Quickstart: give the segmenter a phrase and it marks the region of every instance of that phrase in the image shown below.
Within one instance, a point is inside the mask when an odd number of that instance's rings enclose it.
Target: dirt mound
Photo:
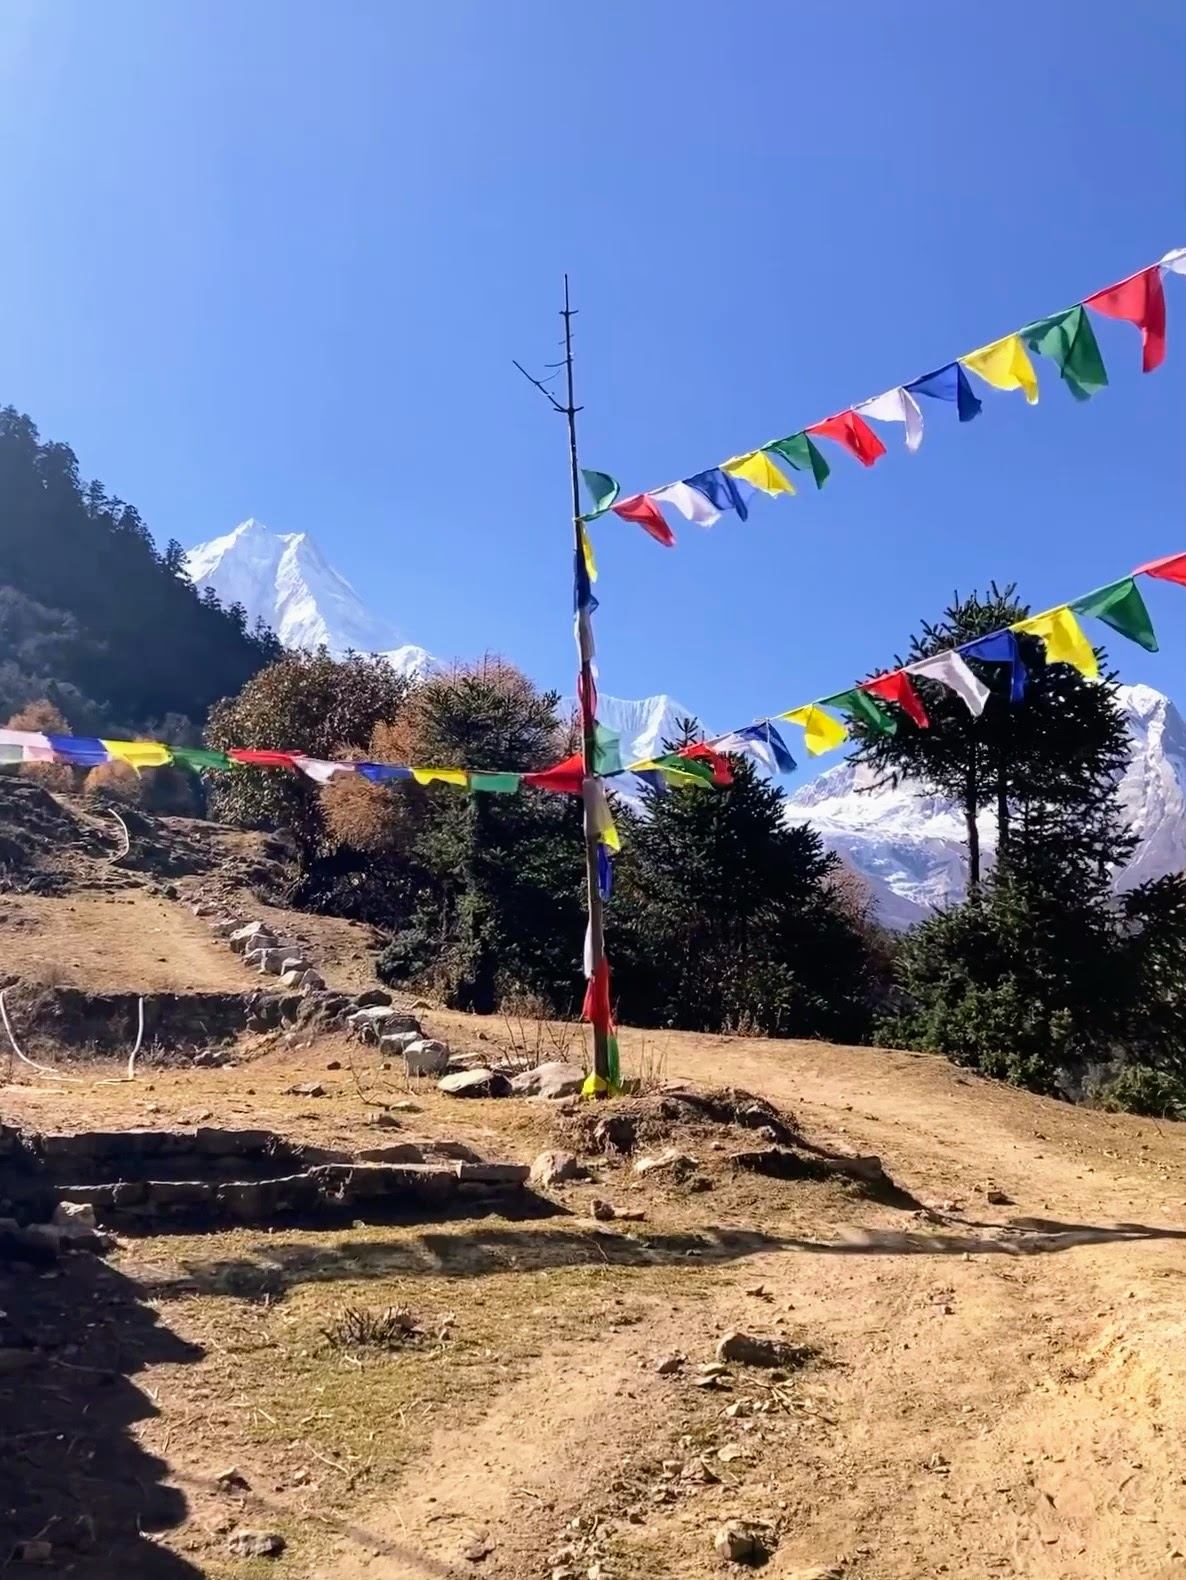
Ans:
[[[800,1136],[792,1118],[761,1097],[732,1087],[702,1089],[680,1086],[620,1099],[606,1106],[584,1104],[562,1115],[560,1128],[563,1139],[577,1150],[611,1155],[632,1155],[641,1149],[699,1139],[722,1140],[722,1128],[737,1132],[735,1139],[752,1146],[756,1138],[783,1147],[797,1145]]]
[[[68,986],[17,986],[8,990],[6,1000],[18,1037],[35,1049],[49,1048],[57,1052],[128,1052],[138,1029],[141,995],[131,992],[96,993]],[[246,1027],[249,1011],[259,993],[244,992],[144,993],[144,1023],[143,1045],[145,1063],[153,1062],[153,1054],[180,1048],[204,1047],[233,1038]]]
[[[48,881],[30,883],[26,874],[48,856],[59,856],[68,849],[98,849],[101,841],[55,797],[33,780],[19,778],[10,773],[0,773],[0,892],[51,886]]]

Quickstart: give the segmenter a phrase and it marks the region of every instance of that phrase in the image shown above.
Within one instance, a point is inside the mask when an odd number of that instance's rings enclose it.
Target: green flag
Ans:
[[[1068,606],[1075,612],[1095,617],[1151,652],[1158,652],[1158,643],[1147,607],[1135,580],[1129,577],[1103,587],[1073,602]]]
[[[822,454],[804,431],[772,442],[762,447],[763,451],[775,452],[796,470],[811,470],[817,489],[821,488],[830,474],[830,467]]]
[[[897,723],[893,716],[865,692],[855,688],[821,700],[824,705],[836,707],[877,733],[892,735],[896,733]]]
[[[583,518],[589,520],[604,513],[610,509],[619,497],[621,490],[621,484],[611,475],[595,470],[581,468],[581,472],[587,489],[595,504],[595,509]]]
[[[701,759],[683,756],[677,753],[669,753],[654,759],[655,766],[661,769],[669,769],[676,774],[710,786],[714,784],[712,764]]]
[[[203,769],[222,770],[230,770],[232,766],[230,759],[222,752],[203,748],[186,748],[173,746],[169,748],[174,761],[195,771]]]
[[[607,775],[619,773],[623,767],[620,750],[620,736],[595,720],[594,727],[594,748],[592,770],[595,775]]]
[[[1071,309],[1036,322],[1018,332],[1029,348],[1053,359],[1072,395],[1083,401],[1109,383],[1097,341],[1086,310],[1081,304]]]
[[[484,772],[471,772],[468,777],[471,790],[498,793],[512,793],[518,791],[520,784],[520,775],[516,773]]]

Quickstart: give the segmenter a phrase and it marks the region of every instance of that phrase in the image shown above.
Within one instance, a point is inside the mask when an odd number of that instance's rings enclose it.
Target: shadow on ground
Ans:
[[[1049,1254],[1087,1245],[1186,1238],[1186,1230],[1135,1224],[1083,1225],[1025,1218],[1006,1225],[959,1224],[959,1231],[862,1228],[841,1239],[819,1240],[779,1236],[755,1230],[709,1227],[698,1232],[641,1235],[540,1226],[534,1229],[478,1226],[468,1231],[415,1234],[388,1240],[344,1240],[332,1245],[300,1243],[273,1236],[236,1258],[181,1261],[176,1269],[149,1277],[153,1295],[220,1294],[242,1299],[272,1300],[301,1283],[351,1281],[413,1275],[471,1278],[509,1272],[531,1272],[581,1265],[606,1265],[622,1267],[720,1265],[755,1255],[782,1252],[841,1255]]]
[[[167,1467],[135,1441],[135,1424],[157,1413],[153,1404],[131,1379],[148,1364],[196,1362],[203,1352],[177,1338],[145,1304],[141,1286],[86,1252],[40,1266],[0,1261],[0,1487],[0,1569],[15,1573],[66,1572],[75,1580],[200,1580],[200,1570],[154,1542],[153,1535],[177,1526],[186,1518],[186,1500],[177,1489],[162,1484]],[[52,1542],[52,1559],[47,1570],[11,1560],[19,1544],[35,1540]]]

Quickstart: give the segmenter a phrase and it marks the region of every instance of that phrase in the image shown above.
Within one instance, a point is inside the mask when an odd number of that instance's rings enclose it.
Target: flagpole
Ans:
[[[580,664],[579,699],[582,742],[584,830],[589,951],[588,964],[593,980],[599,979],[605,956],[603,907],[598,880],[598,835],[594,822],[591,799],[596,789],[596,740],[591,616],[586,612],[576,621]],[[583,552],[576,425],[571,324],[575,312],[570,305],[568,272],[564,276],[564,338],[566,381],[566,404],[564,408],[568,428],[574,549],[578,561]],[[597,1017],[593,1017],[594,1071],[598,1096],[605,1094],[609,1078],[608,1027]]]

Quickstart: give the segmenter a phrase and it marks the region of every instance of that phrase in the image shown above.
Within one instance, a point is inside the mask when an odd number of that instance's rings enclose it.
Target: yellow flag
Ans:
[[[746,480],[769,495],[785,493],[792,495],[797,491],[764,451],[754,451],[722,462],[722,470],[735,477]]]
[[[585,567],[590,582],[595,582],[598,576],[596,563],[591,542],[583,524],[579,524],[578,528],[580,539],[581,550]]]
[[[958,359],[965,367],[976,373],[992,387],[1003,390],[1023,390],[1028,404],[1036,404],[1039,397],[1036,373],[1019,335],[1012,334]]]
[[[468,780],[466,772],[459,769],[433,768],[412,768],[412,775],[415,781],[422,785],[428,785],[436,781],[466,787]]]
[[[784,719],[803,726],[805,730],[805,744],[809,753],[816,755],[832,749],[841,744],[849,736],[845,726],[815,705],[811,704],[780,715]]]
[[[160,743],[148,741],[125,741],[104,739],[102,743],[111,756],[130,765],[138,772],[143,768],[167,765],[172,761],[172,755],[167,746]]]
[[[1010,629],[1038,637],[1045,643],[1047,663],[1067,663],[1089,679],[1098,679],[1099,671],[1097,659],[1091,645],[1069,606],[1062,606],[1016,624]]]

